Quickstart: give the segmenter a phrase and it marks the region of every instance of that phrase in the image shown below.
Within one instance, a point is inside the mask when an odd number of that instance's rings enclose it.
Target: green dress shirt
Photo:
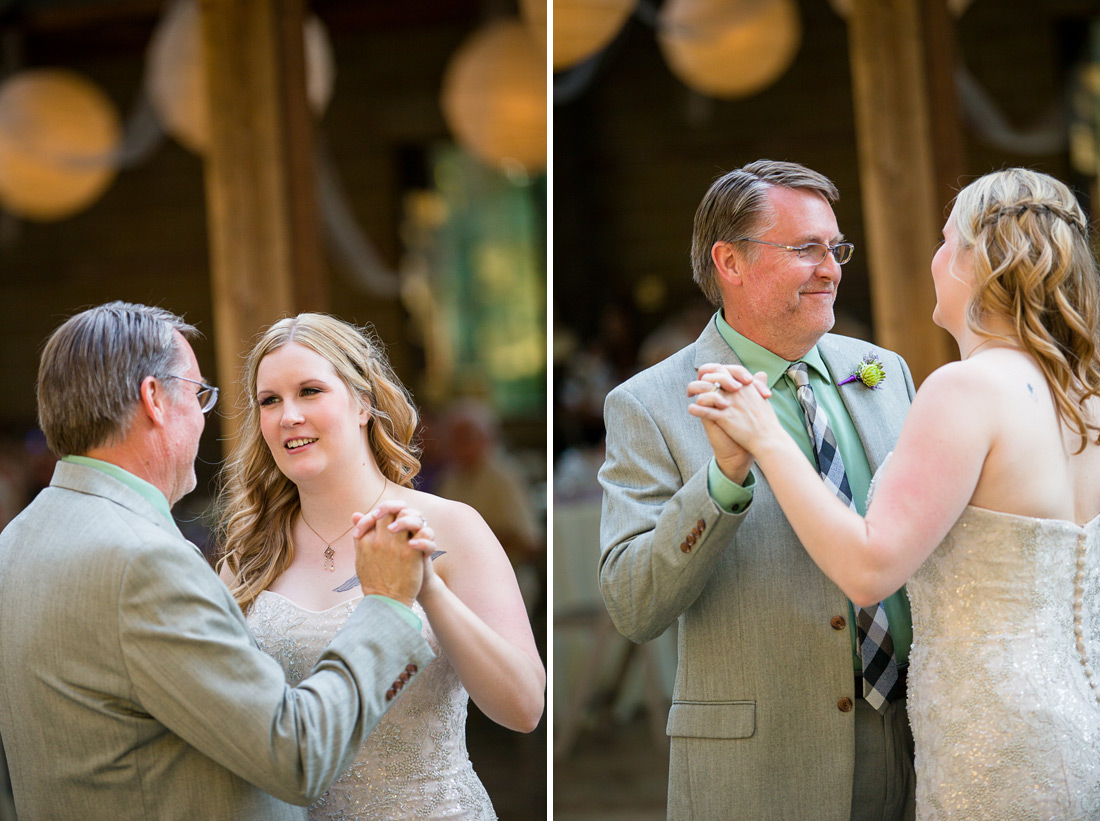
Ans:
[[[767,382],[773,393],[770,401],[782,426],[792,437],[810,462],[815,464],[812,444],[794,385],[784,374],[792,364],[743,336],[733,329],[719,312],[714,316],[718,331],[745,367],[754,373],[762,371],[767,375]],[[815,346],[801,358],[808,366],[809,379],[816,401],[825,410],[837,440],[857,511],[863,516],[866,512],[866,498],[871,479],[871,470],[860,440],[840,393]],[[708,489],[715,502],[727,512],[740,514],[749,506],[755,486],[755,477],[751,472],[742,486],[725,477],[712,457],[708,470]],[[912,621],[907,593],[903,587],[883,601],[899,665],[907,664],[912,638]],[[862,665],[857,650],[854,607],[849,601],[849,623],[855,671],[861,673]]]

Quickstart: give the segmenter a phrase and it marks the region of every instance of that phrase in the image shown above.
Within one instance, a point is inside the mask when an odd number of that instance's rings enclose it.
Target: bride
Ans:
[[[418,549],[440,548],[424,560],[424,581],[412,610],[394,601],[394,606],[419,625],[437,657],[423,672],[394,670],[395,684],[384,696],[392,705],[347,770],[309,811],[310,819],[497,818],[491,803],[467,756],[465,733],[468,695],[491,720],[516,731],[530,732],[542,717],[545,674],[510,561],[486,524],[472,508],[413,489],[412,480],[420,466],[412,443],[417,411],[374,340],[354,326],[323,314],[305,313],[273,324],[255,345],[246,363],[244,392],[247,399],[238,446],[227,467],[223,557],[218,569],[244,611],[259,645],[282,664],[291,685],[307,675],[330,640],[362,597],[355,573],[355,539],[406,533]]]
[[[689,386],[693,414],[750,449],[807,551],[826,574],[859,606],[878,602],[906,583],[912,605],[914,638],[909,677],[909,712],[916,749],[916,804],[919,819],[1100,818],[1100,360],[1097,347],[1100,318],[1100,285],[1083,212],[1066,186],[1046,175],[1017,167],[983,176],[959,192],[931,266],[938,302],[932,319],[955,338],[962,358],[935,371],[920,387],[892,457],[879,471],[865,520],[838,501],[778,423],[766,399],[768,391],[743,368],[707,365]]]

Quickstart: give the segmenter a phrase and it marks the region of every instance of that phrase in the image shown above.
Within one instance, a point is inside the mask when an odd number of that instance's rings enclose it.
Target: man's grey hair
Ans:
[[[199,336],[199,332],[181,318],[161,308],[115,301],[76,313],[53,332],[43,348],[38,375],[37,396],[39,424],[54,455],[82,455],[95,448],[120,442],[128,431],[138,403],[142,381],[149,375],[165,382],[167,391],[178,391],[177,380],[165,378],[174,374],[186,361],[175,332],[190,340]]]
[[[797,163],[767,160],[759,160],[719,177],[707,191],[695,214],[691,254],[693,278],[709,301],[718,308],[722,307],[723,301],[710,251],[716,242],[728,242],[768,230],[771,215],[766,196],[768,189],[774,186],[820,193],[832,204],[840,198],[836,186],[825,176]],[[751,260],[761,249],[751,243],[744,253]]]

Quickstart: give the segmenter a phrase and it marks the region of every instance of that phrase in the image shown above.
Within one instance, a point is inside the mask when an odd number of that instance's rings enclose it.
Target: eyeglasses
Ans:
[[[207,414],[215,405],[219,395],[219,390],[217,387],[195,380],[185,377],[174,375],[170,375],[165,378],[174,378],[201,386],[195,395],[199,402],[202,413]]]
[[[807,261],[815,265],[821,264],[826,259],[826,254],[831,253],[838,265],[843,265],[850,261],[854,251],[854,243],[844,242],[831,246],[820,243],[809,243],[799,246],[793,246],[756,239],[743,237],[733,241],[737,242],[745,241],[769,245],[797,253],[799,258]]]

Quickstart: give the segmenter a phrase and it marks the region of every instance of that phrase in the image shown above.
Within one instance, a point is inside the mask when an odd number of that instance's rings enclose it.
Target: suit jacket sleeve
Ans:
[[[654,389],[652,401],[644,402],[628,382],[612,391],[605,402],[606,456],[599,478],[604,491],[601,533],[600,587],[606,607],[619,632],[637,643],[657,637],[694,603],[746,515],[725,513],[709,496],[706,470],[712,454],[699,422],[669,396]],[[660,419],[650,412],[651,407],[669,415]],[[684,395],[685,379],[675,394]]]
[[[434,657],[422,637],[385,603],[367,596],[333,640],[311,674],[296,687],[287,686],[281,665],[258,648],[233,598],[195,550],[174,539],[136,553],[127,566],[121,582],[119,613],[121,651],[134,689],[133,700],[168,729],[221,765],[284,801],[308,805],[349,765],[366,737],[388,707],[384,693],[410,663],[422,671]]]

